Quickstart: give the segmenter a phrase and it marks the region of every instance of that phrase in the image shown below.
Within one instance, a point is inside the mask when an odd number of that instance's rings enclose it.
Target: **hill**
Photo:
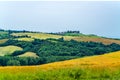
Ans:
[[[24,33],[13,33],[10,35],[18,37],[16,36],[26,36],[26,35],[32,38],[31,40],[30,38],[26,39],[28,38],[24,39],[19,38],[18,40],[29,41],[29,40],[33,41],[33,38],[38,39],[45,39],[49,38],[58,39],[62,37],[66,40],[68,40],[68,41],[72,39],[78,41],[86,41],[84,42],[90,41],[97,42],[101,42],[105,44],[110,44],[115,43],[120,44],[120,40],[118,39],[106,38],[94,35],[87,35],[79,33],[78,32],[76,36],[74,35],[72,34],[74,33],[69,33],[69,36],[68,34],[60,35],[56,34],[58,35],[54,34],[42,33],[31,33],[28,32]]]
[[[2,49],[0,54],[4,57],[0,57],[1,63],[0,65],[4,66],[9,65],[23,65],[21,66],[28,65],[35,65],[49,63],[51,62],[62,61],[77,58],[88,56],[100,55],[103,54],[120,50],[120,43],[119,45],[120,40],[118,39],[106,38],[95,35],[87,35],[83,34],[78,31],[72,31],[57,33],[43,33],[37,32],[21,31],[17,31],[5,30],[7,31],[2,30],[1,33],[2,36],[0,40],[1,41],[0,46],[1,47],[13,46],[22,48],[22,50],[15,50],[11,48],[10,49],[15,51],[11,52],[10,53],[9,49],[5,49],[1,48],[5,51],[2,51]],[[5,60],[4,63],[1,61]],[[6,54],[10,54],[8,55],[6,57]],[[24,60],[21,59],[24,57]],[[7,63],[11,62],[10,63],[10,64]],[[19,56],[21,57],[18,57]]]
[[[120,66],[120,51],[116,51],[118,52],[114,52],[101,55],[96,56],[86,57],[76,59],[68,60],[60,62],[56,62],[42,65],[40,67],[44,69],[55,69],[64,68],[68,68],[77,67],[75,68],[79,67],[77,68],[83,67],[81,68],[86,67],[90,67],[94,68],[97,67],[95,68],[100,67],[107,67],[105,68],[109,67]]]
[[[68,40],[68,41],[72,39],[78,41],[86,41],[84,42],[90,41],[97,42],[101,42],[105,44],[109,44],[113,43],[120,44],[120,40],[118,39],[111,38],[107,38],[99,36],[92,34],[89,35],[83,34],[78,31],[69,31],[65,32],[53,33],[48,33],[36,32],[24,31],[10,30],[1,30],[0,33],[0,39],[17,38],[15,39],[22,41],[20,40],[25,41],[33,41],[35,39],[45,39],[49,38],[58,39],[62,37],[66,40]]]
[[[37,32],[21,31],[1,31],[0,44],[0,66],[1,64],[0,71],[0,80],[119,80],[120,74],[120,50],[120,41],[119,39],[115,39],[102,37],[95,35],[86,35],[78,32],[60,33],[41,33]],[[32,66],[27,66],[30,65]]]
[[[87,57],[75,59],[66,61],[51,63],[38,66],[18,66],[10,67],[12,66],[6,67],[0,67],[0,79],[5,80],[38,80],[71,80],[119,80],[120,72],[120,67],[119,69],[120,63],[120,51],[116,52],[108,53],[107,54],[96,56]]]

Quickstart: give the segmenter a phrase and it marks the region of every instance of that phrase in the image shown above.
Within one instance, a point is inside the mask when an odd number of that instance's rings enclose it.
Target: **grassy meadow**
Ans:
[[[58,62],[51,63],[42,65],[32,66],[16,66],[10,67],[12,66],[4,67],[0,67],[0,80],[119,80],[120,76],[120,51],[116,52],[115,52],[102,55],[96,56],[87,57],[81,58],[70,60]]]

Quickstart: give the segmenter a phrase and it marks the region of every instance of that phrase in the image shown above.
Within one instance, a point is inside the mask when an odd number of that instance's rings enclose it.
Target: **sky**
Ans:
[[[21,30],[39,31],[42,32],[58,32],[70,30],[76,30],[82,32],[80,33],[89,34],[95,34],[101,36],[109,37],[114,38],[120,38],[120,2],[116,1],[115,2],[111,1],[1,1],[0,4],[0,28],[4,29]]]

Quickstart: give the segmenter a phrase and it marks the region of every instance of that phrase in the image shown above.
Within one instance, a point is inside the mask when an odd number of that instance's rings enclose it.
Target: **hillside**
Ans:
[[[8,38],[13,37],[17,39],[15,40],[26,41],[33,41],[35,39],[44,39],[51,38],[58,39],[62,37],[66,40],[68,40],[68,41],[72,39],[78,41],[85,41],[86,43],[86,41],[101,42],[105,44],[109,44],[114,43],[120,44],[120,40],[118,39],[111,38],[107,38],[95,35],[94,34],[88,35],[80,33],[67,33],[67,32],[63,34],[53,33],[54,34],[48,33],[43,33],[37,32],[33,32],[25,31],[27,32],[23,31],[16,31],[8,30],[10,31],[5,30],[1,30],[3,31],[0,31],[0,37],[1,41],[3,38],[3,41],[6,41]]]
[[[66,35],[59,35],[44,33],[30,33],[26,32],[28,33],[14,33],[10,35],[18,37],[16,36],[23,36],[27,35],[31,37],[31,39],[29,38],[24,39],[26,38],[18,38],[18,40],[29,41],[33,41],[33,38],[38,39],[44,39],[51,38],[58,39],[62,37],[66,40],[68,40],[68,41],[72,39],[78,41],[86,41],[84,42],[90,41],[97,42],[101,42],[105,44],[109,44],[114,43],[120,44],[120,40],[118,39],[119,40],[110,38],[105,38],[98,36],[91,35],[87,35],[79,33],[78,34],[77,36],[72,35],[71,36],[69,32],[69,35],[64,34]]]
[[[3,31],[1,35],[2,35],[0,39],[0,66],[1,64],[0,71],[0,80],[101,80],[118,80],[120,75],[120,46],[120,40],[118,39],[106,38],[94,35],[87,35],[79,33],[67,33],[63,34],[49,33],[27,32],[7,31]]]
[[[74,68],[74,67],[78,68],[83,67],[81,68],[85,67],[98,68],[98,67],[102,68],[103,67],[107,68],[108,66],[108,68],[111,67],[111,68],[117,66],[117,67],[120,66],[120,51],[116,51],[118,52],[114,52],[101,55],[97,56],[85,57],[76,59],[68,60],[60,62],[56,62],[42,65],[40,67],[44,69],[53,69],[68,68]]]
[[[119,69],[120,63],[120,51],[116,52],[108,53],[106,54],[97,56],[93,56],[81,58],[66,61],[51,63],[42,65],[34,66],[22,66],[16,67],[18,66],[10,67],[12,66],[6,67],[0,67],[0,74],[0,79],[5,80],[38,80],[71,80],[119,80],[120,72],[120,67]]]

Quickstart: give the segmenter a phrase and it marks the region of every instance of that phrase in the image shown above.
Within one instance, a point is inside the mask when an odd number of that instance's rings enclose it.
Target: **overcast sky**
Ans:
[[[0,2],[0,28],[7,29],[27,30],[45,32],[56,32],[70,30],[78,30],[86,34],[96,34],[102,36],[118,38],[120,38],[120,2],[111,2],[113,1],[107,2],[102,2],[96,1],[98,2],[90,1],[83,2],[81,1],[56,1],[58,2],[52,1],[37,1],[39,2],[31,1],[25,1],[19,2],[21,1],[13,2],[9,2],[5,1],[7,2]]]

